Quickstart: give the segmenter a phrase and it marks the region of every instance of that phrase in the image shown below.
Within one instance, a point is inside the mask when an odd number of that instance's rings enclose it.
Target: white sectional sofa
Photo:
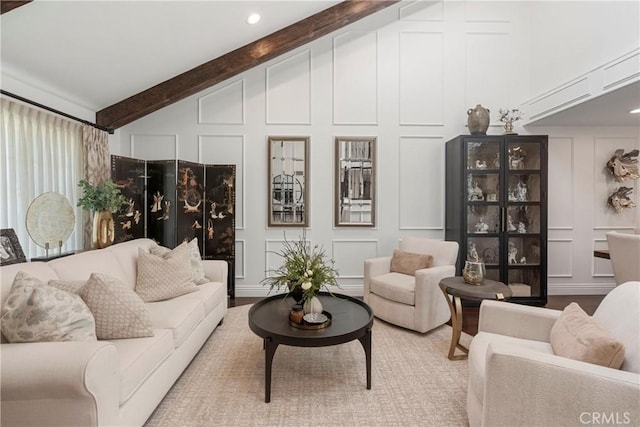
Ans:
[[[1,399],[0,423],[3,427],[16,426],[139,426],[144,423],[217,326],[221,324],[227,309],[227,263],[223,261],[204,261],[206,277],[210,282],[199,285],[197,291],[164,301],[145,303],[153,328],[153,337],[86,342],[58,342],[8,343],[3,335],[0,349]],[[139,247],[146,251],[155,243],[148,239],[138,239],[99,250],[89,251],[47,262],[31,262],[0,267],[1,287],[0,302],[4,301],[18,272],[23,271],[43,281],[56,280],[87,280],[92,273],[102,273],[119,279],[133,289],[136,284],[136,263]]]

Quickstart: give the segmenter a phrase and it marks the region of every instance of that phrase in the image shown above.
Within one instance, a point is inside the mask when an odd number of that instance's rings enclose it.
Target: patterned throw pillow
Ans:
[[[183,243],[176,248],[174,250],[183,246],[187,246],[189,253],[189,260],[193,276],[193,280],[196,285],[199,285],[210,282],[205,276],[204,264],[201,257],[197,238],[193,238],[189,243]],[[165,257],[173,251],[168,248],[157,245],[155,245],[150,248],[150,253],[157,256]]]
[[[64,291],[48,285],[38,279],[20,271],[16,276],[2,308],[1,321],[1,330],[8,341],[13,343],[26,342],[59,341],[96,341],[96,331],[94,317],[87,306],[78,295]]]
[[[189,250],[185,244],[179,246],[163,257],[157,256],[139,249],[137,264],[137,277],[135,291],[144,302],[151,302],[164,300],[199,290],[195,285],[189,260]]]
[[[145,337],[153,336],[150,318],[144,303],[136,293],[119,280],[103,274],[92,273],[89,279],[81,289],[79,293],[95,317],[97,339],[115,339]]]
[[[189,251],[190,257],[190,263],[193,275],[193,281],[197,284],[195,285],[200,285],[209,282],[205,275],[204,265],[201,256],[197,238],[193,238],[188,244]]]

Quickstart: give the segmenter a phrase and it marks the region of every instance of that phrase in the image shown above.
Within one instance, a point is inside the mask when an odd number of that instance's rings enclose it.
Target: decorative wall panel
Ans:
[[[266,69],[266,123],[271,124],[311,124],[311,50],[306,50],[296,55],[282,60]]]
[[[548,277],[563,278],[568,278],[573,277],[573,239],[548,239]]]
[[[363,268],[365,259],[377,258],[377,240],[348,240],[333,240],[333,248],[331,257],[336,261],[335,266],[338,271],[340,279],[357,278],[363,278]]]
[[[236,213],[236,229],[244,229],[244,216],[245,197],[244,184],[245,172],[244,168],[245,160],[245,145],[244,136],[240,135],[200,135],[198,139],[198,158],[200,163],[211,164],[232,164],[236,165],[236,187],[235,191],[236,197],[235,203]]]
[[[422,22],[435,21],[440,22],[444,21],[444,1],[417,1],[419,2],[414,2],[400,8],[399,13],[399,17],[401,21],[415,21]]]
[[[624,186],[634,188],[630,198],[639,206],[640,200],[638,194],[638,180],[628,180],[624,182],[617,182],[610,174],[606,167],[606,163],[613,155],[616,149],[622,149],[626,152],[640,148],[638,140],[634,138],[618,138],[596,137],[594,141],[593,189],[594,205],[594,229],[608,229],[634,228],[635,224],[638,206],[625,209],[619,213],[607,205],[607,199],[617,188]]]
[[[510,21],[512,10],[512,6],[510,2],[489,2],[468,1],[464,2],[465,7],[466,22],[498,22],[505,23]]]
[[[334,124],[377,124],[377,33],[347,32],[334,38],[333,62],[333,102],[333,118]]]
[[[508,91],[510,79],[510,62],[505,60],[505,56],[510,52],[510,35],[505,33],[467,33],[466,38],[466,104],[470,109],[477,104],[481,104],[492,111],[492,123],[498,123],[498,110],[509,105]]]
[[[612,268],[611,261],[609,260],[597,257],[592,257],[592,277],[596,278],[600,277],[613,278],[614,276]],[[602,239],[593,239],[593,250],[604,250],[608,249],[606,238]]]
[[[398,200],[400,229],[425,229],[442,230],[444,226],[444,145],[441,137],[401,137],[399,145],[399,202]],[[380,197],[379,204],[387,203]]]
[[[245,247],[246,241],[243,239],[237,239],[235,245],[235,255],[236,269],[235,278],[244,279],[246,275],[245,254]]]
[[[574,147],[573,138],[551,138],[548,145],[549,153],[548,157],[549,173],[548,182],[553,184],[549,186],[548,223],[548,229],[573,229],[574,183],[574,160],[573,151]]]
[[[400,125],[443,125],[444,89],[443,35],[439,33],[404,32],[400,34]]]
[[[198,101],[198,122],[201,124],[244,124],[244,80],[238,80],[222,87],[202,97]]]
[[[130,140],[130,147],[131,157],[143,160],[170,160],[178,158],[178,139],[177,135],[154,135],[132,134]]]

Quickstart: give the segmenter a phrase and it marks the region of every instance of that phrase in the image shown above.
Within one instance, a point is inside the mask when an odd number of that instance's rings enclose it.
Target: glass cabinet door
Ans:
[[[507,235],[506,260],[508,284],[516,297],[529,297],[541,295],[541,232],[542,228],[540,210],[542,197],[541,186],[541,144],[534,142],[517,142],[509,141],[506,146],[507,166],[505,210],[505,231]]]
[[[502,162],[500,141],[470,141],[466,142],[466,210],[467,260],[484,262],[486,267],[486,277],[493,280],[499,280],[500,272],[500,246],[501,218],[500,203],[502,190],[500,169]]]

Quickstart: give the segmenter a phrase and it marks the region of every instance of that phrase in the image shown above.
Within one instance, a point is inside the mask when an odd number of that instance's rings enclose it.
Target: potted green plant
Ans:
[[[262,284],[270,286],[270,291],[274,289],[279,290],[284,287],[287,291],[287,296],[292,295],[296,301],[305,304],[305,313],[312,312],[322,312],[322,307],[315,295],[323,288],[330,292],[329,286],[338,286],[337,280],[338,272],[334,267],[335,261],[327,256],[325,250],[317,245],[310,247],[306,239],[306,234],[304,230],[298,241],[292,242],[286,239],[286,234],[282,251],[272,252],[284,259],[282,265],[274,270],[269,270],[271,275],[262,280]]]
[[[112,214],[118,212],[128,201],[113,181],[107,180],[102,184],[94,186],[86,180],[82,179],[78,184],[82,189],[82,197],[79,198],[77,205],[86,210],[93,212],[92,242],[96,248],[103,248],[113,243],[115,235],[114,223]]]
[[[95,212],[104,211],[108,211],[112,213],[118,212],[123,205],[127,203],[127,199],[122,194],[113,181],[109,180],[100,185],[95,186],[83,179],[77,184],[81,187],[83,195],[79,199],[77,205],[82,207],[83,209]]]

